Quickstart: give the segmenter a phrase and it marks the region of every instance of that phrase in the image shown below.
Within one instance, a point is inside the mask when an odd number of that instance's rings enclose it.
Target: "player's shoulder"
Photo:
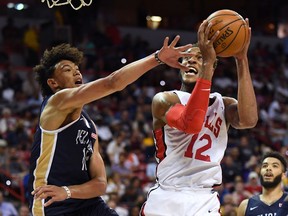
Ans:
[[[224,102],[225,105],[228,105],[233,104],[238,102],[237,99],[233,98],[234,97],[222,96],[222,98]]]
[[[177,93],[176,95],[175,91],[164,91],[162,92],[158,92],[158,93],[154,95],[153,100],[154,104],[156,102],[165,102],[169,101],[170,102],[174,102],[174,103],[179,101],[178,98]]]
[[[244,216],[248,205],[249,199],[244,199],[240,204],[237,210],[237,216]]]

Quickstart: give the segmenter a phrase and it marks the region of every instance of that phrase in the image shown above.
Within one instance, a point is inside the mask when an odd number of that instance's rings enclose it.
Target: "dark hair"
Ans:
[[[262,164],[264,160],[269,157],[275,158],[279,160],[282,163],[284,170],[285,173],[287,169],[287,163],[286,159],[278,152],[274,151],[273,152],[269,152],[264,154],[262,158]]]
[[[41,89],[42,96],[45,97],[54,94],[54,93],[51,89],[47,83],[47,79],[52,77],[53,74],[55,70],[55,65],[59,62],[63,60],[67,60],[71,61],[77,65],[79,65],[82,61],[83,57],[83,53],[75,47],[71,47],[71,45],[69,44],[61,44],[54,47],[53,46],[51,50],[45,50],[43,56],[40,61],[40,64],[35,66],[32,71],[36,73],[36,76],[35,78],[37,82],[38,82]]]

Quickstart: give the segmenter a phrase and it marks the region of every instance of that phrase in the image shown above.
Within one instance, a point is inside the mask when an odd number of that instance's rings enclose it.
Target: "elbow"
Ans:
[[[101,196],[105,194],[106,194],[107,184],[107,182],[101,182],[101,183],[97,185],[98,189],[98,191],[99,195],[96,196]]]
[[[250,128],[254,128],[257,124],[258,120],[258,116],[257,118],[254,118],[250,120],[248,126]]]
[[[256,116],[252,116],[248,119],[250,120],[247,120],[246,124],[248,128],[253,128],[257,125],[258,119],[258,115],[254,115]]]
[[[234,128],[243,129],[249,129],[254,128],[257,124],[258,120],[258,116],[254,116],[256,117],[251,117],[248,119],[239,124],[240,127],[236,127]]]

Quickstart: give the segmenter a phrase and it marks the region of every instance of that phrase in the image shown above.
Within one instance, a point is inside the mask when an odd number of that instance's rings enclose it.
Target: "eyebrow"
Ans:
[[[61,70],[65,68],[66,67],[72,68],[74,67],[69,64],[61,64],[60,62],[58,66],[57,63],[55,67],[57,70],[57,68]]]
[[[277,162],[273,162],[272,165],[276,165],[274,164],[279,165],[281,164]],[[265,162],[261,165],[268,165],[268,162]]]

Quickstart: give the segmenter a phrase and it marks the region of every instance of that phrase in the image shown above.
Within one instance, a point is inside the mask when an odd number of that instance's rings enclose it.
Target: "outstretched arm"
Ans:
[[[235,128],[240,129],[251,128],[255,126],[258,120],[257,104],[254,90],[250,73],[248,59],[247,55],[251,37],[251,28],[249,27],[248,35],[247,37],[245,46],[242,51],[234,56],[236,63],[237,68],[238,84],[238,94],[237,98],[238,102],[233,99],[226,98],[225,102],[226,108],[226,115],[227,123],[232,125]],[[246,20],[247,25],[249,26],[248,18]]]
[[[70,109],[74,109],[78,107],[82,107],[83,105],[121,90],[136,80],[141,76],[153,68],[159,65],[153,52],[153,54],[146,57],[137,61],[131,63],[114,72],[108,76],[82,85],[77,88],[73,88],[65,89],[56,93],[53,98],[55,98],[55,106],[60,110]],[[163,46],[159,51],[158,56],[161,61],[168,65],[172,67],[184,69],[188,70],[188,68],[180,64],[178,60],[182,57],[187,57],[191,54],[183,52],[192,46],[190,44],[183,46],[175,47],[181,36],[176,36],[172,42],[168,44],[169,39],[167,36],[164,41]]]

